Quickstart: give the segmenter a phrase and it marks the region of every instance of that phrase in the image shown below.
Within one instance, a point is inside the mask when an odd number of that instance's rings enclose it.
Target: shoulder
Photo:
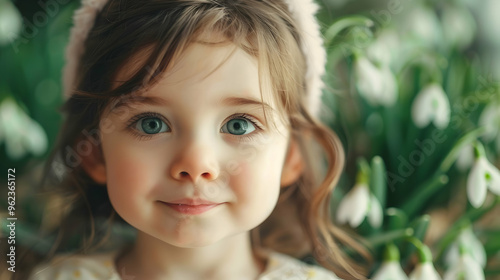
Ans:
[[[307,264],[289,256],[280,253],[272,252],[269,256],[268,264],[266,269],[259,279],[260,280],[279,280],[283,279],[298,280],[341,280],[333,272],[321,267]]]
[[[114,257],[117,252],[113,252],[109,253],[88,255],[61,255],[56,257],[48,263],[41,264],[34,268],[29,279],[30,280],[38,280],[81,279],[95,279],[118,280],[120,279],[114,268]]]

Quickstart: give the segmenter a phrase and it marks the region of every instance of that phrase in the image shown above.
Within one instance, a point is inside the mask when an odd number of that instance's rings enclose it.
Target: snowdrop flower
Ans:
[[[337,212],[337,219],[339,223],[343,224],[348,222],[352,228],[358,227],[363,221],[367,217],[370,224],[376,228],[380,227],[382,223],[383,213],[380,203],[374,195],[370,193],[368,185],[365,183],[357,183],[352,190],[347,193],[339,206]]]
[[[477,238],[473,232],[472,228],[469,226],[461,231],[456,241],[452,243],[445,256],[445,262],[449,268],[450,267],[454,266],[459,260],[461,256],[459,247],[467,252],[481,267],[485,267],[486,265],[487,258],[485,250],[481,242]]]
[[[399,252],[397,248],[394,244],[389,244],[386,248],[384,252],[384,260],[380,268],[373,276],[372,280],[409,280],[402,268],[399,262],[400,258],[399,256]]]
[[[485,107],[480,116],[479,121],[479,126],[486,126],[486,132],[483,138],[484,140],[489,142],[496,138],[500,137],[499,132],[500,134],[500,103],[491,103]]]
[[[435,269],[432,262],[428,261],[423,263],[418,263],[415,268],[412,272],[409,277],[409,280],[441,280],[440,276]]]
[[[381,266],[379,270],[375,273],[372,279],[373,280],[408,280],[408,278],[401,267],[399,261],[384,261]]]
[[[432,9],[419,4],[415,4],[409,10],[408,8],[406,14],[402,15],[405,19],[401,27],[399,28],[403,34],[414,40],[410,41],[415,44],[432,47],[438,45],[442,40],[442,29],[436,14]]]
[[[397,83],[394,75],[387,65],[385,65],[380,68],[377,67],[365,57],[360,57],[356,59],[354,67],[357,81],[356,84],[358,91],[362,97],[366,99],[372,106],[380,105],[387,106],[391,106],[396,102],[397,96]]]
[[[461,171],[464,171],[471,167],[474,162],[474,149],[472,145],[468,144],[463,147],[459,153],[456,163],[457,168]]]
[[[492,164],[488,161],[485,155],[484,149],[481,144],[477,144],[475,149],[476,153],[476,159],[467,179],[467,195],[471,205],[477,208],[481,207],[485,200],[488,189],[497,195],[500,195],[500,171]]]
[[[390,29],[383,29],[377,37],[375,41],[371,44],[370,44],[366,50],[367,55],[370,60],[383,65],[392,65],[399,57],[398,52],[401,48],[398,34],[394,30]]]
[[[419,257],[419,262],[409,276],[409,280],[441,280],[440,276],[437,272],[432,262],[432,255],[430,250],[427,246],[423,244],[419,240],[417,248]]]
[[[444,280],[455,280],[459,279],[464,280],[484,280],[485,276],[480,264],[475,261],[470,255],[465,253],[461,255],[457,263],[448,270],[446,272],[444,276]]]
[[[42,127],[38,123],[33,120],[20,108],[17,105],[13,100],[8,98],[0,104],[0,142],[5,141],[6,147],[6,152],[8,157],[15,160],[23,157],[26,153],[30,152],[36,155],[41,155],[47,148],[47,137]]]
[[[8,44],[16,39],[21,29],[22,25],[22,20],[21,15],[17,9],[10,0],[5,1],[0,1],[0,45]]]
[[[412,107],[412,117],[413,121],[417,127],[422,128],[433,122],[436,127],[440,129],[444,129],[448,126],[450,119],[450,104],[445,92],[439,84],[430,84],[420,91],[413,102]]]
[[[442,18],[442,22],[443,34],[446,42],[452,46],[455,46],[461,49],[468,46],[473,40],[475,35],[476,27],[476,23],[470,11],[466,8],[461,5],[457,5],[449,4],[443,11]]]
[[[481,2],[481,5],[474,5],[478,10],[479,14],[478,19],[481,26],[482,34],[484,34],[483,39],[494,48],[499,47],[500,45],[500,38],[498,35],[498,26],[500,26],[500,17],[498,17],[498,12],[500,9],[500,1],[496,0],[485,0]]]

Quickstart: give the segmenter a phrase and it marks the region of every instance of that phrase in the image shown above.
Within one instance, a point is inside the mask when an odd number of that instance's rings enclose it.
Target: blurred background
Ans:
[[[500,178],[500,35],[500,1],[496,0],[369,0],[318,0],[321,8],[318,14],[322,26],[328,57],[326,84],[323,100],[330,110],[325,110],[323,121],[338,133],[346,149],[347,165],[339,186],[334,192],[332,202],[332,216],[337,223],[364,236],[375,259],[370,269],[371,274],[385,280],[384,267],[391,262],[396,263],[409,275],[427,261],[417,253],[428,247],[432,252],[431,262],[441,276],[452,275],[464,258],[475,263],[487,279],[500,279]],[[62,120],[58,110],[63,101],[61,95],[61,71],[73,13],[80,3],[75,0],[0,0],[0,145],[2,189],[0,204],[2,252],[6,249],[5,238],[9,232],[5,224],[7,215],[7,170],[15,167],[16,189],[17,244],[28,247],[40,241],[37,237],[40,228],[53,224],[48,208],[39,202],[36,193],[44,162],[53,146]],[[364,205],[356,217],[349,214],[349,205]],[[385,257],[394,246],[400,254],[398,258]]]

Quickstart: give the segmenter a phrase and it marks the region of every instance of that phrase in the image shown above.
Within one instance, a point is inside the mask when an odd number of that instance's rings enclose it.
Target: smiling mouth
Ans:
[[[224,203],[220,203],[200,204],[189,204],[177,203],[173,203],[161,202],[170,208],[182,214],[195,215],[201,214],[210,210]]]

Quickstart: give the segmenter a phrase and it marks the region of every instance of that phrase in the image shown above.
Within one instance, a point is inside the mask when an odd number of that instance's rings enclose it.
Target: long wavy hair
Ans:
[[[299,258],[309,255],[320,264],[345,279],[364,279],[364,269],[349,258],[341,247],[348,247],[369,259],[367,252],[358,240],[334,226],[330,212],[330,196],[340,177],[344,164],[344,150],[336,134],[311,114],[305,106],[305,80],[306,68],[304,55],[299,47],[302,37],[283,0],[266,1],[250,0],[243,1],[223,0],[110,0],[99,14],[85,42],[85,50],[77,69],[76,86],[62,108],[65,119],[55,148],[46,168],[45,186],[51,186],[49,191],[65,202],[56,228],[58,237],[49,258],[59,251],[55,248],[60,247],[74,236],[84,234],[85,240],[80,244],[84,253],[97,249],[109,239],[109,230],[103,235],[95,224],[97,220],[106,220],[108,225],[125,222],[117,215],[112,207],[105,188],[93,181],[82,167],[81,160],[88,152],[88,147],[100,149],[99,129],[104,109],[137,96],[138,92],[156,83],[161,74],[168,70],[168,65],[193,42],[202,38],[202,34],[220,34],[226,41],[234,44],[257,59],[261,76],[267,75],[273,89],[271,97],[262,95],[262,99],[272,98],[279,107],[281,117],[288,125],[294,139],[298,142],[305,165],[303,172],[295,183],[282,189],[276,208],[266,221],[251,232],[253,248],[267,248]],[[133,56],[147,48],[146,58],[138,62],[137,68],[127,80],[116,86],[114,80],[117,74]]]

